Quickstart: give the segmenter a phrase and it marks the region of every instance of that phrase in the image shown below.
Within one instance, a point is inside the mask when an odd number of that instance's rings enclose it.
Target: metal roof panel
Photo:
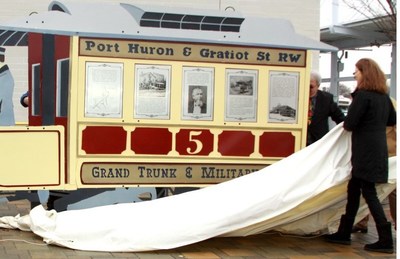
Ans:
[[[376,17],[373,19],[368,19],[344,24],[328,26],[330,27],[321,28],[320,33],[321,41],[334,46],[340,49],[351,49],[376,45],[377,46],[394,42],[396,38],[396,28],[395,24],[391,23],[391,16],[383,16],[381,17]],[[382,27],[386,27],[384,32]]]
[[[61,35],[75,35],[91,37],[137,39],[145,40],[150,39],[155,40],[188,42],[229,44],[234,45],[249,45],[253,46],[331,51],[336,50],[333,46],[303,36],[296,33],[291,23],[287,20],[274,18],[246,17],[237,12],[222,12],[210,10],[168,8],[147,6],[143,7],[122,3],[82,3],[62,1],[52,1],[49,6],[48,11],[1,24],[0,29]],[[197,30],[189,30],[181,27],[177,28],[156,28],[140,26],[140,21],[146,12],[155,12],[175,14],[208,16],[221,17],[221,19],[214,19],[213,22],[221,21],[225,18],[242,18],[239,31],[221,31]]]

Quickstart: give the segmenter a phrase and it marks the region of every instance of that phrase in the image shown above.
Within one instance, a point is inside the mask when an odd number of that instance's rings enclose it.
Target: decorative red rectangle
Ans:
[[[136,128],[131,134],[131,149],[137,154],[150,154],[165,155],[169,153],[172,149],[172,133],[166,128],[150,128],[145,127],[141,128]]]
[[[127,133],[122,127],[112,126],[87,126],[82,132],[82,149],[88,154],[121,154],[126,148]]]
[[[254,151],[255,142],[255,138],[253,134],[249,131],[224,131],[219,135],[218,146],[218,151],[224,156],[250,156]]]
[[[264,132],[260,137],[260,145],[259,150],[262,156],[267,157],[286,157],[294,153],[295,149],[295,137],[289,132]]]

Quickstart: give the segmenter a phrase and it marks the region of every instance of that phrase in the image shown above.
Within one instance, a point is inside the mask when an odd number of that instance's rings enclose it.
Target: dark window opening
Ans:
[[[220,26],[218,25],[206,24],[202,24],[201,26],[201,30],[212,31],[220,31]]]
[[[147,12],[143,14],[142,19],[143,20],[147,20],[145,19],[152,20],[160,20],[162,18],[163,14],[163,13]]]
[[[182,23],[182,29],[196,30],[200,30],[200,24],[186,23]]]
[[[222,17],[219,17],[207,16],[203,19],[202,23],[208,23],[219,24],[226,18]]]
[[[195,22],[199,23],[203,20],[204,16],[192,15],[185,15],[183,19],[184,22]]]
[[[226,18],[225,19],[222,23],[222,24],[231,25],[238,25],[240,26],[244,20],[243,18],[228,18],[230,17]]]
[[[39,116],[40,114],[40,87],[41,83],[40,74],[41,66],[38,64],[34,65],[33,64],[32,73],[32,78],[33,76],[32,83],[32,98],[33,100],[31,102],[31,112],[33,116]]]
[[[68,113],[68,98],[69,76],[69,59],[65,59],[67,60],[63,60],[59,61],[58,70],[57,96],[57,117],[67,117]]]
[[[162,22],[161,25],[161,27],[166,28],[180,28],[180,23],[174,22]]]
[[[224,25],[222,26],[221,27],[221,31],[225,31],[238,32],[240,31],[240,27],[238,26],[228,26]]]
[[[161,27],[160,25],[160,21],[152,21],[146,20],[148,21],[144,20],[141,20],[140,22],[140,26],[145,27],[153,27],[157,28]]]
[[[180,22],[184,16],[185,15],[175,14],[170,14],[166,13],[162,18],[163,21],[176,21]]]

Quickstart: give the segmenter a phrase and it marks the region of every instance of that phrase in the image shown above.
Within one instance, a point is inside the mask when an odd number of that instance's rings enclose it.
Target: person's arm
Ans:
[[[388,119],[387,126],[392,126],[396,125],[397,121],[396,120],[396,111],[394,107],[394,104],[391,100],[391,106],[389,115]]]
[[[29,92],[27,92],[23,94],[20,98],[20,104],[24,107],[28,107],[29,103]]]
[[[333,100],[333,95],[330,102],[330,116],[334,122],[335,121],[337,125],[345,120],[345,116],[341,109],[339,107],[337,103]]]
[[[349,108],[349,109],[348,113],[344,121],[344,125],[343,126],[346,130],[351,131],[353,130],[359,125],[361,118],[366,110],[367,104],[368,106],[367,101],[365,97],[364,99],[361,92],[357,94],[357,95],[353,100]]]

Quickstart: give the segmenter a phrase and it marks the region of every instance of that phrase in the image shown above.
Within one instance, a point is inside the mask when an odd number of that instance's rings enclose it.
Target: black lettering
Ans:
[[[147,175],[146,177],[148,178],[152,178],[152,170],[150,169],[146,169]]]
[[[244,52],[238,52],[236,55],[236,59],[240,60],[245,59],[243,60],[248,60],[248,55],[250,54],[246,51]]]
[[[145,170],[145,167],[141,166],[138,167],[139,173],[139,177],[142,178],[144,177],[143,171]]]
[[[210,57],[210,53],[208,49],[201,49],[200,52],[200,56],[203,57]]]
[[[224,173],[224,169],[218,169],[216,170],[217,172],[217,178],[226,178],[226,175]]]
[[[170,171],[170,176],[168,177],[172,178],[176,178],[176,171],[178,171],[174,168],[171,168]]]
[[[236,178],[236,169],[228,169],[227,171],[229,172],[227,173],[231,176],[228,178]]]
[[[101,168],[100,171],[100,177],[102,178],[106,178],[106,169],[105,168]]]
[[[186,170],[186,177],[188,178],[192,178],[193,177],[192,174],[192,167],[187,167]]]
[[[118,177],[116,178],[121,177],[122,177],[122,173],[123,169],[121,168],[118,169],[117,167],[115,170],[115,177]]]
[[[94,41],[88,41],[84,42],[86,43],[86,49],[85,50],[91,51],[94,46],[95,48],[95,44],[96,45]]]
[[[183,53],[181,53],[185,56],[190,56],[191,54],[191,48],[190,47],[186,47],[184,48],[183,49]]]
[[[92,170],[92,176],[96,178],[98,178],[100,174],[99,171],[99,167],[93,167]]]
[[[139,49],[139,44],[128,44],[128,53],[135,53],[135,54],[139,53],[138,47]]]
[[[174,54],[174,49],[172,48],[152,47],[142,46],[139,44],[134,44],[130,43],[129,45],[128,43],[128,53],[141,54],[153,55],[166,56],[173,56]]]
[[[114,178],[115,177],[113,172],[113,168],[109,168],[109,172],[107,176],[107,178]]]
[[[130,174],[130,172],[128,168],[116,168],[110,167],[106,168],[94,167],[92,169],[92,176],[95,178],[128,178]]]
[[[130,173],[129,169],[125,168],[124,167],[124,172],[123,176],[124,178],[128,178],[130,174]]]
[[[143,166],[139,166],[138,168],[139,172],[139,177],[142,178],[176,178],[176,174],[177,170],[176,168],[147,168]],[[129,171],[128,169],[125,173],[128,175],[129,175]]]
[[[168,178],[168,169],[161,169],[162,172],[161,175],[162,178]]]
[[[257,53],[257,61],[270,61],[270,53],[268,52],[261,52],[261,51]]]
[[[200,52],[200,56],[206,58],[215,59],[213,58],[222,59],[226,59],[235,60],[233,59],[241,60],[243,59],[248,60],[248,55],[250,54],[246,51],[247,52],[236,52],[232,50],[230,51],[215,51],[208,49],[201,49]]]
[[[297,54],[297,55],[290,54],[289,57],[290,57],[290,61],[293,62],[297,63],[299,60],[301,56],[301,54]]]
[[[115,52],[120,52],[119,48],[119,44],[117,43],[115,43],[114,48],[115,48]]]
[[[288,55],[287,53],[286,53],[279,53],[279,62],[289,62],[287,61]]]
[[[215,169],[214,167],[210,167],[208,168],[206,167],[202,167],[202,174],[201,178],[215,178],[214,169]]]

